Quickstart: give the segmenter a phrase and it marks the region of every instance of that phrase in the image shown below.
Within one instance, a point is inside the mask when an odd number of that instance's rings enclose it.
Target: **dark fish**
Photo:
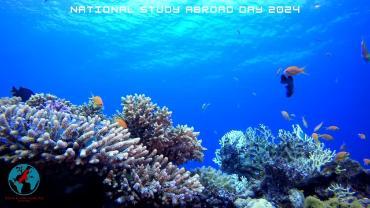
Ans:
[[[13,96],[17,97],[21,97],[22,101],[22,102],[26,102],[33,94],[34,96],[34,92],[32,90],[25,88],[21,87],[18,89],[17,89],[13,86],[11,91],[12,95]]]
[[[287,97],[291,97],[293,95],[294,91],[294,81],[292,76],[281,75],[281,81],[280,79],[281,84],[287,85],[286,86],[286,95]]]

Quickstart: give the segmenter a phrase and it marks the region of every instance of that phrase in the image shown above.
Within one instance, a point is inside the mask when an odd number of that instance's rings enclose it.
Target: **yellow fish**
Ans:
[[[323,122],[321,122],[321,123],[317,125],[314,129],[314,132],[316,132],[320,130],[323,124]]]
[[[320,134],[319,137],[329,141],[329,140],[333,140],[334,138],[334,137],[328,134]]]
[[[365,140],[366,139],[366,135],[362,133],[359,133],[358,136],[360,139]]]
[[[330,126],[325,129],[331,131],[336,131],[340,130],[340,128],[336,126]]]
[[[338,161],[342,161],[349,157],[351,155],[347,152],[343,151],[342,152],[338,152],[335,157],[335,161],[340,162]]]

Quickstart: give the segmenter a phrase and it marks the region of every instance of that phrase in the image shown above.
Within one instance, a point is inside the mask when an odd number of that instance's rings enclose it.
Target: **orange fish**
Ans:
[[[319,135],[316,133],[312,133],[311,137],[316,141],[314,142],[319,142]]]
[[[101,97],[99,96],[94,96],[91,98],[93,105],[93,107],[96,108],[102,108],[103,106],[103,101]]]
[[[330,126],[326,128],[326,130],[333,131],[338,131],[340,128],[336,126]]]
[[[294,76],[300,74],[307,74],[305,73],[305,69],[304,67],[300,68],[296,66],[291,66],[289,67],[284,70],[284,74],[287,76]]]
[[[316,132],[320,130],[323,124],[323,122],[321,122],[321,123],[317,125],[314,129],[314,132]]]
[[[366,139],[366,135],[362,133],[359,133],[358,136],[360,139],[365,140]]]
[[[364,165],[365,165],[369,166],[370,164],[370,159],[365,158],[364,160],[363,158]]]
[[[120,126],[126,129],[127,127],[128,129],[127,122],[123,119],[118,117],[118,118],[115,119],[115,120],[118,124]]]
[[[334,138],[334,137],[328,134],[320,134],[319,137],[329,141],[329,140],[333,140]]]
[[[366,44],[364,40],[362,40],[361,43],[361,50],[362,58],[367,62],[369,62],[370,60],[370,54],[368,52]]]
[[[342,151],[340,152],[338,152],[335,157],[335,161],[337,162],[342,161],[348,158],[350,155],[348,152]]]

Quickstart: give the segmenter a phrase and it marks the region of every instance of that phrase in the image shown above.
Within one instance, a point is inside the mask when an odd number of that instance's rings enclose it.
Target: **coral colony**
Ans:
[[[292,131],[280,130],[276,137],[266,126],[261,125],[257,128],[248,128],[246,132],[238,131],[231,131],[222,137],[214,161],[219,166],[220,170],[209,167],[200,168],[190,172],[177,166],[191,160],[202,161],[204,148],[198,138],[199,133],[186,125],[174,126],[171,119],[172,112],[166,107],[160,107],[153,103],[150,98],[143,95],[130,95],[122,98],[123,110],[110,119],[102,113],[102,105],[96,105],[93,98],[86,104],[78,106],[50,94],[34,94],[26,103],[17,97],[0,99],[0,158],[3,164],[31,163],[38,167],[53,167],[42,173],[55,177],[66,174],[68,178],[94,175],[92,183],[98,188],[102,189],[105,195],[105,205],[117,207],[125,206],[136,207],[150,206],[155,207],[268,207],[366,207],[369,202],[370,190],[370,173],[362,168],[359,163],[348,158],[339,161],[335,160],[336,153],[327,148],[321,143],[306,135],[298,125],[294,125]]]

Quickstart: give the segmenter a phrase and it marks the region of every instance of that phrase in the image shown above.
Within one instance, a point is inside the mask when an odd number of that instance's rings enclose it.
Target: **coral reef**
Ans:
[[[118,204],[129,205],[148,203],[154,206],[169,205],[183,205],[194,200],[203,189],[197,175],[193,175],[183,168],[180,169],[153,147],[149,148],[145,145],[152,144],[143,142],[141,138],[134,136],[130,133],[132,129],[138,129],[142,126],[125,129],[116,124],[94,113],[85,116],[86,111],[80,111],[78,106],[74,106],[68,102],[51,95],[34,95],[26,104],[15,98],[0,98],[0,158],[6,165],[18,162],[29,162],[36,165],[54,167],[48,174],[55,176],[55,173],[69,171],[75,174],[89,175],[94,174],[100,178],[105,187],[107,195]],[[188,139],[197,139],[192,137],[193,132],[178,128],[169,131],[182,139],[177,140],[176,148],[183,145],[188,145]],[[145,112],[135,112],[135,116],[145,117]],[[203,149],[194,147],[196,153]],[[187,147],[188,152],[192,148]]]
[[[356,161],[350,159],[346,159],[338,162],[333,161],[324,165],[320,174],[312,177],[306,180],[302,183],[298,185],[299,189],[305,190],[305,195],[315,195],[323,199],[327,199],[332,197],[336,197],[341,198],[342,201],[347,202],[357,199],[360,201],[367,201],[362,199],[368,198],[370,195],[370,171],[362,168],[360,164]]]
[[[264,165],[273,162],[273,156],[275,153],[276,145],[274,142],[275,138],[267,127],[261,124],[259,128],[248,128],[245,134],[240,131],[230,131],[223,136],[220,141],[221,149],[216,150],[216,157],[214,158],[214,162],[219,165],[221,169],[227,173],[244,175],[245,176],[259,179],[263,177],[264,169]]]
[[[46,182],[54,188],[62,185],[63,191],[53,188],[51,198],[58,198],[72,192],[88,192],[94,198],[103,201],[101,206],[112,207],[236,207],[244,208],[259,207],[289,207],[298,208],[321,207],[325,208],[338,207],[365,207],[369,204],[370,188],[370,172],[363,169],[359,163],[348,158],[339,161],[335,161],[335,153],[304,133],[298,125],[293,125],[293,131],[280,130],[275,137],[267,126],[261,125],[257,128],[249,128],[245,131],[230,131],[220,139],[221,148],[216,151],[215,163],[219,165],[220,171],[210,167],[197,169],[191,172],[177,166],[191,160],[202,160],[204,148],[198,138],[199,133],[186,125],[173,126],[169,109],[165,107],[160,108],[144,95],[131,95],[122,98],[123,110],[116,115],[116,119],[108,119],[102,112],[102,102],[98,107],[91,98],[89,103],[79,106],[49,94],[35,94],[25,103],[18,98],[0,98],[0,165],[7,166],[22,162],[34,165],[44,174]],[[81,194],[69,198],[80,199]],[[117,117],[121,119],[121,124],[117,121]]]
[[[237,208],[273,208],[276,206],[274,206],[269,202],[265,199],[261,198],[262,199],[252,199],[248,198],[250,199],[238,199],[235,203]]]
[[[230,175],[222,172],[211,167],[202,167],[195,171],[200,177],[200,182],[205,188],[202,193],[202,196],[207,204],[212,207],[230,207],[238,199],[250,197],[254,194],[251,189],[253,186],[253,182],[249,181],[244,177],[240,177],[235,174]]]
[[[289,201],[290,201],[293,208],[300,208],[304,206],[305,197],[304,196],[303,192],[296,189],[292,189],[290,190],[289,191]]]
[[[172,162],[176,164],[181,164],[189,160],[197,160],[202,161],[205,148],[201,146],[201,140],[197,139],[199,132],[194,132],[194,129],[185,125],[179,125],[174,127],[172,123],[171,116],[172,112],[168,108],[164,107],[160,108],[156,104],[152,103],[150,98],[143,95],[139,95],[135,94],[124,97],[122,99],[123,112],[117,115],[125,120],[132,136],[141,138],[141,142],[151,150],[156,149],[160,155],[161,154],[167,157]]]
[[[354,194],[355,196],[355,192],[352,192],[350,187],[344,187],[343,185],[334,183],[336,184],[332,184],[327,188],[327,192],[329,192],[331,193],[342,202],[347,202],[351,201],[355,199]]]
[[[278,139],[274,137],[269,129],[265,125],[260,125],[259,128],[248,128],[245,134],[240,131],[232,131],[224,135],[220,141],[221,149],[216,150],[216,157],[214,160],[220,167],[224,171],[228,173],[234,173],[252,177],[258,179],[263,178],[266,166],[273,165],[276,167],[277,160],[280,165],[288,166],[296,171],[295,175],[300,175],[302,179],[306,177],[314,175],[320,172],[320,168],[325,164],[331,161],[335,157],[335,152],[325,149],[323,144],[314,142],[314,140],[303,133],[302,129],[297,125],[293,126],[293,132],[282,130],[279,131]]]
[[[294,125],[292,132],[281,130],[279,132],[278,137],[274,137],[269,129],[265,125],[260,125],[259,128],[248,128],[245,134],[239,131],[231,131],[220,139],[221,149],[216,151],[216,158],[213,160],[220,165],[221,170],[231,174],[236,174],[261,181],[260,189],[258,192],[269,200],[277,204],[292,204],[291,199],[289,197],[289,191],[294,188],[307,179],[320,173],[322,166],[333,160],[336,153],[328,149],[325,149],[323,144],[317,143],[310,137],[304,134],[302,130],[298,125]]]
[[[306,135],[298,125],[293,125],[293,131],[280,130],[276,138],[266,126],[261,125],[257,128],[248,128],[246,132],[236,131],[231,131],[223,136],[220,140],[221,148],[216,151],[216,156],[214,162],[218,164],[223,172],[230,174],[236,174],[240,177],[245,177],[259,186],[246,188],[254,192],[254,197],[258,198],[262,197],[271,202],[274,206],[281,207],[303,207],[304,195],[317,195],[324,199],[335,197],[342,203],[351,203],[355,200],[364,198],[369,196],[370,191],[369,186],[370,175],[367,171],[363,170],[359,164],[351,160],[347,159],[343,161],[334,162],[335,152],[325,148],[323,144]],[[247,198],[240,197],[239,204]],[[355,198],[354,193],[358,194]]]

